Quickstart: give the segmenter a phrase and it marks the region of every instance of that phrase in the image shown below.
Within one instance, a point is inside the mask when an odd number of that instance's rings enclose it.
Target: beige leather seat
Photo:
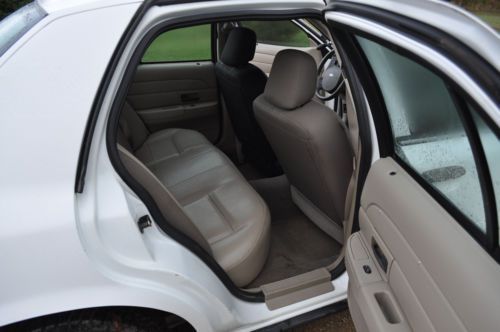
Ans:
[[[284,50],[278,53],[273,64],[265,91],[254,102],[255,114],[277,156],[291,184],[292,197],[296,205],[314,222],[324,231],[339,242],[343,244],[343,228],[345,200],[349,183],[353,169],[353,155],[344,124],[334,111],[313,99],[315,93],[317,74],[316,64],[313,58],[306,53],[295,50]]]
[[[261,270],[268,255],[270,231],[270,214],[264,201],[242,176],[230,160],[201,134],[192,130],[176,129],[169,129],[150,134],[135,111],[127,103],[121,115],[118,145],[121,158],[128,171],[151,194],[167,221],[197,242],[210,253],[238,286],[244,286],[252,281]]]

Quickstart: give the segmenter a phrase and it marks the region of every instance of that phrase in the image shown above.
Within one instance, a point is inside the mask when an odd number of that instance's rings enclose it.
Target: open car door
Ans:
[[[380,158],[375,158],[364,183],[358,213],[359,230],[348,239],[346,250],[346,265],[349,277],[348,303],[357,331],[498,331],[500,327],[500,281],[498,216],[500,191],[499,94],[499,59],[490,52],[499,52],[499,40],[494,32],[467,14],[448,5],[429,1],[371,1],[369,6],[362,1],[332,2],[325,14],[339,45],[361,83],[375,126]],[[453,38],[452,31],[467,31],[469,37]]]

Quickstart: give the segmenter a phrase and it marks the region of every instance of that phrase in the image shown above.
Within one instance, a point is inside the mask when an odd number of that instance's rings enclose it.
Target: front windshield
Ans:
[[[7,17],[0,22],[0,57],[22,36],[28,31],[46,15],[45,11],[36,3],[30,3]]]

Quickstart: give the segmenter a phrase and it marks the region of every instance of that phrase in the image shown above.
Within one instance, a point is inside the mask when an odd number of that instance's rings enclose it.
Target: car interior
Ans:
[[[330,280],[343,255],[343,245],[349,235],[356,175],[356,164],[359,159],[360,148],[356,114],[348,83],[341,73],[339,59],[328,32],[321,22],[313,19],[223,22],[179,28],[161,33],[147,48],[132,81],[120,116],[117,143],[120,158],[127,171],[148,192],[171,225],[194,241],[215,259],[236,286],[249,291],[263,291],[267,298],[286,291],[287,284],[308,283]],[[183,48],[191,49],[206,47],[197,54],[183,54]],[[178,43],[179,37],[192,39],[186,43]]]

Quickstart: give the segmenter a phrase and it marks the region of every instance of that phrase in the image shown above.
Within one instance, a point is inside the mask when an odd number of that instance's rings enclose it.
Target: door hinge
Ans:
[[[137,223],[140,231],[142,233],[144,233],[144,229],[152,226],[152,222],[149,216],[150,215],[145,215],[141,217],[140,217]]]

